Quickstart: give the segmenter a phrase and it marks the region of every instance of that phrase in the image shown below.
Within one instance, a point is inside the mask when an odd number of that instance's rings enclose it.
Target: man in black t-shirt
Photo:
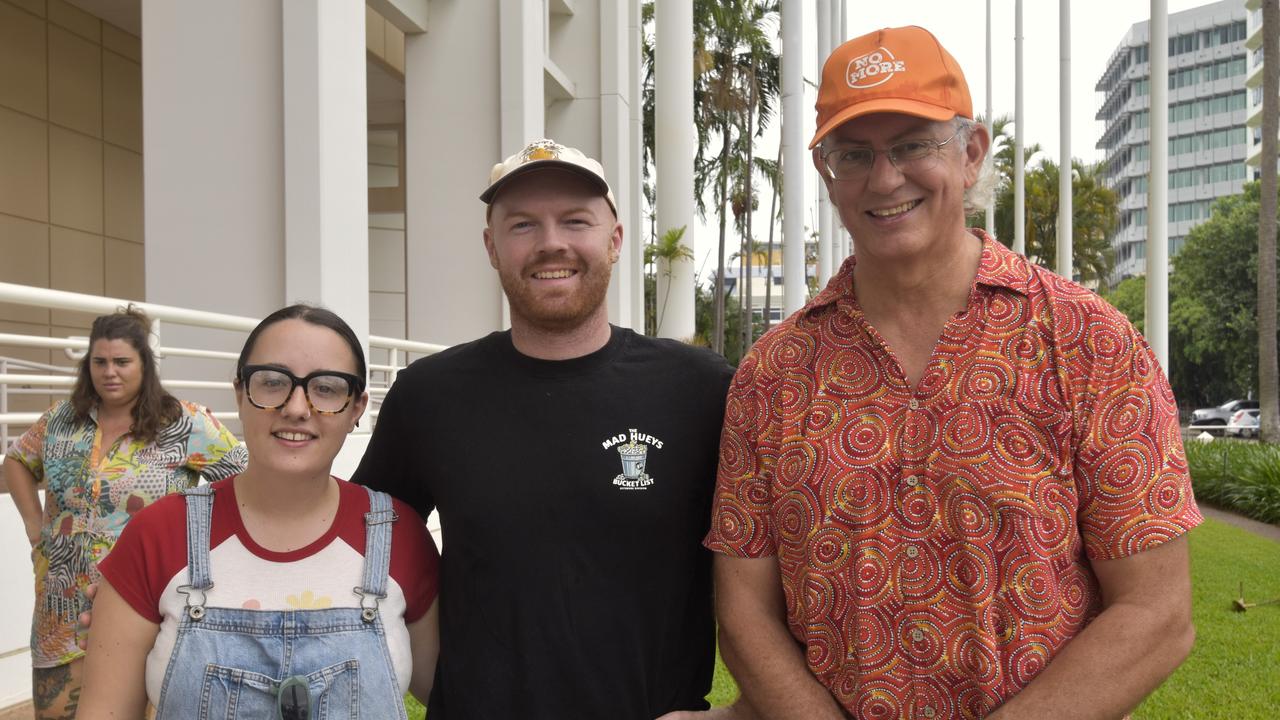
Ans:
[[[441,567],[441,655],[428,712],[432,720],[475,718],[636,718],[747,717],[746,706],[706,711],[715,651],[709,552],[700,545],[708,525],[725,395],[733,369],[718,355],[673,341],[648,338],[608,324],[605,296],[624,235],[601,165],[577,151],[543,139],[495,166],[482,200],[489,205],[483,243],[511,306],[511,328],[418,361],[400,373],[382,405],[377,426],[354,479],[406,501],[425,516],[438,507],[445,539]]]

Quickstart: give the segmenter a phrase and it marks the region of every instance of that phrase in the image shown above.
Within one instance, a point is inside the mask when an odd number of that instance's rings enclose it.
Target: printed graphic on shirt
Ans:
[[[654,484],[655,479],[646,472],[646,466],[649,454],[652,450],[661,450],[664,441],[631,427],[627,432],[614,435],[606,439],[601,443],[604,450],[615,449],[619,456],[622,472],[612,479],[612,484],[623,490],[644,490]]]

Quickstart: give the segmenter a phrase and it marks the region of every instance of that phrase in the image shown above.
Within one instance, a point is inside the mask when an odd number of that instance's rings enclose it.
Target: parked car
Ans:
[[[1260,409],[1242,409],[1233,414],[1230,420],[1224,429],[1224,433],[1229,436],[1236,436],[1246,438],[1255,438],[1259,435],[1260,415]]]
[[[1229,423],[1234,414],[1240,410],[1259,409],[1259,402],[1255,400],[1232,400],[1217,407],[1197,409],[1191,414],[1191,422],[1192,426],[1205,425],[1225,425]]]

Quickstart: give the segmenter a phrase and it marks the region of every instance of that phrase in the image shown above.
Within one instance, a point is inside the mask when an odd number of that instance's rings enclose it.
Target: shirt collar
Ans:
[[[1010,289],[1024,295],[1028,294],[1029,282],[1032,274],[1031,263],[1023,256],[1015,253],[980,228],[969,228],[968,231],[979,238],[983,244],[982,256],[975,279],[976,284]],[[844,300],[853,301],[855,296],[853,280],[856,255],[847,258],[825,288],[816,295],[801,311],[806,315],[826,306]]]

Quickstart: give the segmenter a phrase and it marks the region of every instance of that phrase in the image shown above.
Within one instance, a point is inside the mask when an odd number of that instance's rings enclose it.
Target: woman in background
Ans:
[[[140,310],[132,307],[94,320],[85,357],[81,360],[71,397],[50,409],[12,446],[4,462],[5,477],[14,502],[21,515],[32,550],[35,579],[35,605],[31,637],[35,719],[74,717],[80,694],[83,650],[78,645],[77,618],[85,603],[83,587],[98,580],[96,564],[109,552],[132,515],[160,497],[196,485],[201,474],[213,481],[234,475],[246,466],[246,450],[205,408],[178,400],[163,389],[149,340],[151,320]],[[38,493],[38,485],[45,483],[46,499],[42,510]]]
[[[363,346],[348,325],[329,310],[296,304],[266,317],[248,337],[236,366],[235,396],[251,461],[243,474],[160,501],[137,516],[104,562],[89,639],[81,720],[140,717],[148,700],[164,718],[405,718],[404,692],[425,700],[432,684],[438,644],[436,600],[438,553],[420,517],[405,504],[331,476],[332,462],[368,404]]]

